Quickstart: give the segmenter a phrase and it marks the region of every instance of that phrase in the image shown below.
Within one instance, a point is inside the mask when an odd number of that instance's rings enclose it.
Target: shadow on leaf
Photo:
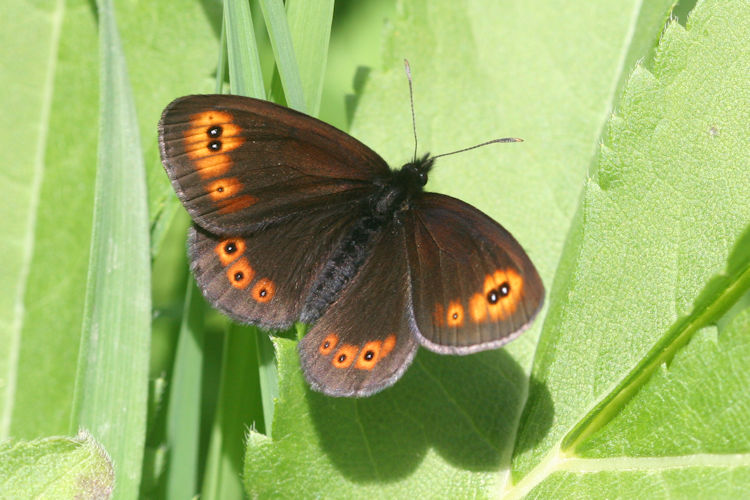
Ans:
[[[443,356],[421,348],[413,364],[401,380],[392,387],[371,397],[359,399],[329,397],[307,390],[309,410],[323,450],[342,474],[357,482],[390,482],[406,477],[416,469],[430,449],[435,449],[444,460],[457,467],[473,471],[495,471],[507,467],[515,436],[519,408],[524,404],[526,376],[516,362],[503,350],[488,351],[467,356]],[[550,418],[542,424],[548,429],[551,421],[552,407],[548,392],[539,383],[535,389],[537,401],[547,401]]]

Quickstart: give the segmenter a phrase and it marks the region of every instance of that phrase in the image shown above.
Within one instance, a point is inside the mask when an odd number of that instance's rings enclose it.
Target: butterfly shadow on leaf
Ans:
[[[451,466],[472,471],[496,471],[508,467],[515,435],[519,409],[526,392],[527,377],[514,359],[503,350],[488,351],[466,356],[444,356],[420,349],[411,367],[395,386],[368,398],[333,398],[307,390],[310,413],[322,446],[335,465],[344,475],[357,482],[392,482],[408,476],[419,467],[430,449],[434,449]],[[548,391],[536,383],[535,388],[536,401],[547,406],[549,418],[541,424],[539,436],[543,437],[552,422],[552,406]]]

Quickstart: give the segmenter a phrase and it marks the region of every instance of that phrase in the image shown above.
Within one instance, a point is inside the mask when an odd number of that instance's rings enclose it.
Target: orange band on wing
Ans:
[[[194,162],[196,169],[199,174],[203,179],[207,179],[224,175],[231,168],[233,163],[229,155],[223,154],[217,154],[217,155],[196,159]]]
[[[486,276],[482,293],[475,294],[470,301],[471,318],[476,323],[502,320],[513,314],[523,294],[523,279],[516,270],[509,268],[497,270]]]
[[[380,355],[381,359],[385,357],[392,351],[396,344],[396,334],[389,334],[383,342],[383,346]]]
[[[255,197],[250,195],[243,195],[232,199],[224,200],[220,203],[221,207],[219,213],[225,214],[228,213],[233,213],[253,205],[259,200]]]
[[[212,178],[226,173],[232,165],[232,159],[226,154],[242,145],[246,139],[242,136],[240,127],[233,123],[233,117],[231,113],[213,110],[190,115],[190,127],[183,132],[185,151],[189,158],[194,161],[196,169],[203,178]]]

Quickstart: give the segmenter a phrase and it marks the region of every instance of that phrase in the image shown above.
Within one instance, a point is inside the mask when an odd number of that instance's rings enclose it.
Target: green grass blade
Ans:
[[[291,34],[299,72],[304,91],[304,98],[307,105],[307,113],[315,116],[319,114],[322,92],[328,57],[328,50],[331,32],[334,4],[334,0],[321,0],[312,2],[303,0],[288,0],[286,4],[288,26]]]
[[[305,113],[308,107],[305,101],[305,95],[289,27],[284,6],[281,0],[261,0],[260,3],[266,25],[284,93],[287,106]]]
[[[278,374],[274,347],[269,335],[262,331],[258,331],[256,336],[255,334],[259,375],[259,384],[261,389],[260,400],[262,405],[263,425],[256,425],[257,430],[270,436],[273,419],[274,401],[278,394],[279,389],[278,384]]]
[[[231,93],[265,99],[265,91],[257,45],[254,34],[252,17],[248,0],[225,0],[224,7],[224,22],[226,27],[228,62]]]
[[[185,308],[179,334],[170,388],[169,407],[167,413],[167,444],[169,452],[167,479],[167,499],[179,499],[192,498],[197,492],[198,465],[201,409],[201,386],[203,359],[205,303],[201,298],[194,281],[190,279],[185,296]]]
[[[116,483],[115,498],[136,498],[140,482],[146,425],[147,384],[151,317],[149,223],[147,209],[144,166],[133,99],[111,2],[100,0],[97,4],[99,17],[101,70],[100,77],[100,130],[93,227],[85,311],[77,380],[73,429],[86,428],[105,448],[116,465]]]
[[[221,499],[242,498],[242,485],[241,478],[244,453],[245,433],[250,426],[255,427],[255,423],[247,418],[252,415],[258,415],[257,422],[261,425],[262,413],[259,409],[259,392],[258,365],[248,361],[257,358],[255,335],[266,335],[256,329],[231,325],[228,329],[225,343],[218,403],[212,431],[207,468],[201,497],[207,499]]]

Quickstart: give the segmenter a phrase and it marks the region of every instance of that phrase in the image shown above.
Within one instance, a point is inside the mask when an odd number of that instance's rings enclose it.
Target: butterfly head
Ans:
[[[407,186],[410,190],[419,191],[426,185],[428,178],[428,172],[432,169],[435,158],[426,153],[424,156],[406,164],[399,170],[395,174],[397,178],[403,185]]]

